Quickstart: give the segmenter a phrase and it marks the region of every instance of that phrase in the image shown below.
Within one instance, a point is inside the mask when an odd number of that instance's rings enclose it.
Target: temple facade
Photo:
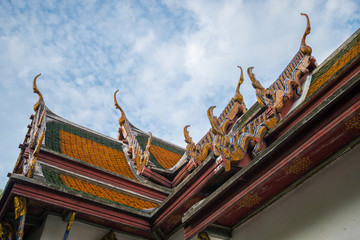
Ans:
[[[235,94],[218,117],[213,114],[214,105],[207,112],[211,128],[196,144],[191,137],[191,126],[185,126],[183,130],[186,149],[182,148],[135,127],[120,106],[114,92],[114,105],[119,111],[119,126],[117,140],[69,121],[55,114],[47,107],[37,84],[40,74],[33,79],[33,91],[40,97],[34,106],[34,114],[30,116],[30,123],[13,170],[8,175],[9,179],[0,202],[0,239],[50,240],[55,239],[123,240],[140,239],[212,239],[360,239],[360,176],[357,171],[360,167],[360,29],[356,32],[322,63],[318,65],[310,47],[306,42],[306,37],[310,32],[310,20],[306,14],[302,14],[306,20],[306,27],[298,50],[280,75],[269,87],[265,88],[255,76],[256,67],[247,67],[246,71],[239,65],[240,79],[234,85]],[[245,81],[251,81],[258,101],[249,108],[245,106],[241,92],[241,84]]]

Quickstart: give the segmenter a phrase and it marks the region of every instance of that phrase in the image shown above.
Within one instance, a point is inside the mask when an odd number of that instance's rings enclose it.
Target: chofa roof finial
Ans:
[[[185,142],[189,144],[192,144],[193,142],[192,138],[191,138],[188,130],[187,129],[189,126],[190,128],[190,125],[186,125],[184,128],[184,132]]]
[[[41,93],[38,89],[36,83],[37,78],[41,75],[41,73],[37,75],[33,80],[33,92],[37,94],[38,94],[39,98],[39,100],[35,103],[33,107],[34,111],[38,111],[37,110],[42,103],[44,102],[43,97]]]
[[[304,34],[301,41],[301,45],[300,48],[303,53],[306,54],[310,55],[312,51],[311,47],[306,44],[305,39],[306,41],[306,37],[309,33],[310,34],[311,29],[310,22],[308,15],[305,13],[301,13],[301,15],[305,16],[307,20],[307,26]]]
[[[241,85],[244,81],[243,71],[241,67],[242,66],[237,66],[241,71],[240,77],[236,90],[234,99],[240,104],[244,103],[243,102],[243,97],[241,93],[240,92],[240,87]]]
[[[120,90],[116,90],[114,94],[114,99],[115,107],[121,111],[121,116],[119,120],[119,125],[122,126],[124,124],[125,120],[125,114],[121,107],[119,105],[116,99],[116,93]]]

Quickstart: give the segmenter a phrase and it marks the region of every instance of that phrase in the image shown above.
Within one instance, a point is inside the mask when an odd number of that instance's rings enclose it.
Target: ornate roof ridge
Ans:
[[[89,128],[79,124],[75,123],[60,116],[54,113],[48,108],[46,108],[47,117],[57,121],[59,121],[63,123],[80,129],[91,133],[97,135],[97,136],[114,142],[119,144],[123,144],[119,140],[110,136],[106,135],[105,134]],[[48,120],[46,121],[50,121],[52,120]]]
[[[179,148],[177,149],[181,150],[185,151],[185,148],[171,142],[155,136],[153,135],[152,134],[152,139],[163,143],[171,146],[175,148]],[[147,136],[148,138],[149,134],[144,131],[136,127],[129,121],[129,123],[132,128],[132,130],[133,130],[139,133]]]

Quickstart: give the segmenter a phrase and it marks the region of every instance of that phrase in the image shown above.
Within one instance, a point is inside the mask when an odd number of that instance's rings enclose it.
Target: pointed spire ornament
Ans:
[[[39,100],[35,103],[33,107],[34,111],[37,111],[40,106],[40,105],[44,103],[43,97],[41,93],[38,89],[36,83],[37,78],[41,75],[41,73],[39,74],[34,78],[33,83],[33,92],[37,94],[38,94],[39,98]]]

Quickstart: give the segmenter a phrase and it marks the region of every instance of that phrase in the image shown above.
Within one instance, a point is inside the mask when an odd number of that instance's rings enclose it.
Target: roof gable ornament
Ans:
[[[189,131],[186,129],[191,125],[186,125],[184,128],[184,132],[185,142],[187,143],[186,150],[187,159],[191,161],[193,161],[193,163],[195,167],[205,160],[211,150],[211,143],[206,143],[202,145],[195,145],[195,144],[190,136]]]
[[[213,116],[213,110],[214,106],[210,107],[208,111],[208,115],[212,128],[211,130],[214,135],[213,145],[214,155],[220,157],[220,161],[224,162],[225,171],[229,171],[233,164],[240,166],[244,165],[242,161],[246,162],[247,152],[252,148],[252,157],[257,156],[263,149],[266,144],[263,137],[283,118],[284,105],[289,100],[289,104],[293,102],[295,91],[299,97],[302,93],[300,80],[303,76],[311,71],[316,67],[315,58],[311,56],[311,48],[306,44],[305,40],[311,29],[308,14],[301,13],[307,20],[307,26],[301,41],[300,49],[293,59],[288,65],[280,76],[270,87],[265,89],[256,78],[253,72],[253,67],[248,68],[247,72],[254,88],[255,88],[257,100],[262,109],[259,115],[254,119],[246,124],[238,131],[231,135],[227,135],[227,127],[228,121],[222,121],[222,125],[218,118]],[[241,77],[238,85],[234,99],[238,102],[242,102],[242,98],[238,90],[243,81],[243,77]]]
[[[33,107],[34,111],[37,111],[39,109],[40,105],[44,103],[44,101],[43,97],[41,93],[38,89],[36,83],[37,78],[41,75],[41,73],[39,74],[34,78],[33,83],[33,92],[37,94],[38,94],[39,98],[37,102],[35,103]]]
[[[301,15],[305,16],[307,20],[307,26],[304,34],[302,38],[301,43],[300,50],[301,48],[302,53],[309,55],[313,52],[312,51],[311,47],[307,45],[305,41],[308,34],[310,34],[311,29],[310,22],[308,15],[305,13],[301,13]]]
[[[121,113],[121,117],[119,119],[119,124],[120,126],[118,140],[122,140],[123,143],[127,145],[128,149],[127,153],[128,153],[131,158],[134,165],[136,165],[137,173],[141,174],[146,166],[148,166],[150,155],[151,141],[152,135],[150,131],[149,134],[148,140],[144,152],[141,148],[130,128],[129,124],[126,120],[125,114],[123,110],[119,105],[116,98],[116,95],[119,90],[116,90],[114,94],[114,102],[116,109],[119,109]]]
[[[240,70],[241,71],[240,78],[238,84],[236,88],[234,99],[238,103],[243,105],[244,103],[242,94],[240,92],[240,87],[241,85],[244,81],[243,71],[241,67],[242,66],[237,66]]]
[[[144,152],[139,154],[139,162],[135,163],[138,165],[138,169],[141,173],[142,172],[144,167],[148,166],[149,161],[150,157],[150,150],[151,146],[152,134],[151,132],[147,133],[149,134],[148,140],[146,145],[145,150]]]
[[[116,98],[116,95],[119,90],[116,90],[114,94],[114,102],[116,109],[119,109],[121,113],[121,117],[119,119],[119,125],[122,126],[125,122],[126,119],[125,114],[121,107],[119,105]]]

